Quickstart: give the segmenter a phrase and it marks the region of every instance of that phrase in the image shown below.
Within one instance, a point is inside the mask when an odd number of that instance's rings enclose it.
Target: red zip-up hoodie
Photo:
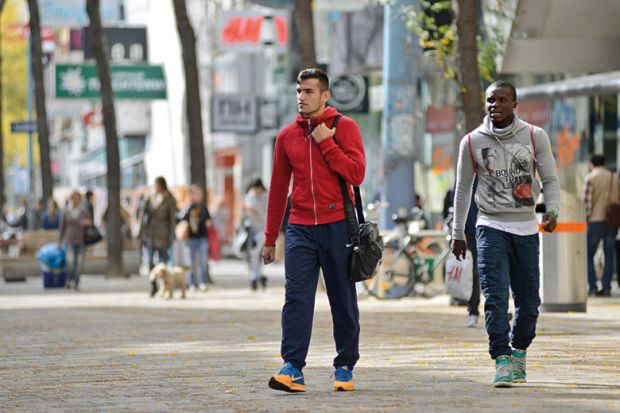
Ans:
[[[338,180],[338,175],[344,178],[347,183],[358,186],[362,183],[365,173],[365,154],[361,135],[358,125],[350,118],[342,116],[337,125],[335,136],[338,144],[331,138],[325,139],[318,145],[309,134],[318,124],[323,123],[330,129],[335,117],[339,115],[335,108],[329,107],[319,118],[306,118],[302,115],[298,115],[295,121],[284,128],[276,138],[273,168],[269,194],[265,239],[265,246],[275,246],[285,211],[291,175],[293,179],[293,188],[289,224],[316,225],[331,223],[345,219],[344,203]]]

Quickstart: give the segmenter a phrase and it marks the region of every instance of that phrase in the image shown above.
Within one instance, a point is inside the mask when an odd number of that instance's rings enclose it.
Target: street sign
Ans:
[[[162,66],[142,65],[111,65],[112,85],[116,99],[166,99],[166,84]],[[55,94],[56,98],[100,98],[100,84],[95,65],[57,64],[55,76],[56,87]]]
[[[11,122],[10,126],[11,132],[16,133],[28,133],[37,132],[38,127],[37,126],[37,122],[33,120],[34,121],[27,121]]]

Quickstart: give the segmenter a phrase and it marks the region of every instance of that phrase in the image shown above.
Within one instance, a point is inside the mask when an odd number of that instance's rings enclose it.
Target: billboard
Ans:
[[[49,27],[81,27],[89,25],[89,19],[86,12],[86,0],[39,0],[40,7],[41,25]],[[103,24],[115,25],[120,23],[120,6],[121,0],[101,0],[100,9],[101,17]]]

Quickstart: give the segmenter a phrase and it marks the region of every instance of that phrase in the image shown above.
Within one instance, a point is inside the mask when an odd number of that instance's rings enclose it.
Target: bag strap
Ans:
[[[534,152],[533,169],[533,177],[536,178],[536,156],[535,158],[536,152],[536,145],[534,140],[533,129],[533,125],[530,125],[530,133],[531,141],[533,148]]]
[[[338,179],[342,194],[344,203],[345,214],[347,226],[347,230],[351,243],[354,248],[360,246],[359,229],[359,223],[365,222],[364,219],[361,196],[358,185],[354,187],[354,191],[356,203],[356,208],[354,208],[349,195],[348,189],[348,185],[344,179],[338,174]],[[339,114],[333,121],[331,126],[332,130],[338,123],[341,117]],[[333,138],[337,145],[339,143],[334,135]],[[357,218],[356,215],[356,209],[357,211]]]
[[[468,144],[470,159],[471,159],[475,174],[478,175],[477,166],[474,157],[471,144],[471,133],[469,133],[468,136]]]

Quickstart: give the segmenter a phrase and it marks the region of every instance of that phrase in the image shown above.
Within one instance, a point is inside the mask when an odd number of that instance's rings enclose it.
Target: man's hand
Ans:
[[[335,135],[336,129],[336,128],[329,129],[323,122],[316,127],[314,129],[311,135],[314,140],[317,144]]]
[[[273,263],[275,259],[275,247],[273,246],[265,246],[266,247],[263,247],[262,253],[261,255],[263,259],[263,263],[266,265]]]
[[[557,223],[556,218],[552,215],[548,213],[545,213],[543,217],[542,223],[542,227],[544,231],[548,232],[552,232],[555,230]]]
[[[459,240],[454,239],[452,242],[451,248],[452,252],[456,257],[459,262],[461,259],[465,259],[465,256],[467,248],[467,244],[465,240]]]

